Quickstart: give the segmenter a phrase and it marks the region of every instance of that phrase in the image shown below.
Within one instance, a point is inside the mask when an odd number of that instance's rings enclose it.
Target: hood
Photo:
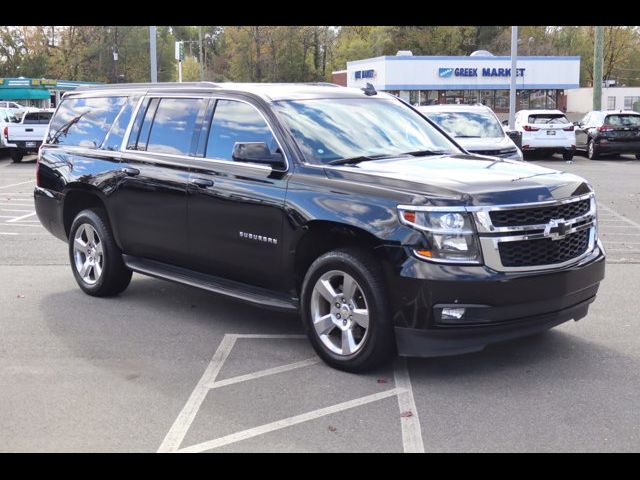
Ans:
[[[486,138],[455,138],[456,142],[466,150],[472,153],[477,152],[499,151],[509,149],[514,149],[516,146],[510,138],[505,135],[504,137]],[[481,154],[487,154],[486,152]]]
[[[493,160],[473,155],[456,154],[409,158],[405,157],[362,162],[355,165],[330,167],[325,169],[327,176],[359,183],[366,183],[381,187],[413,193],[419,195],[413,199],[417,203],[480,205],[513,204],[547,201],[588,193],[590,188],[585,180],[575,175],[550,169],[526,162],[502,159]]]

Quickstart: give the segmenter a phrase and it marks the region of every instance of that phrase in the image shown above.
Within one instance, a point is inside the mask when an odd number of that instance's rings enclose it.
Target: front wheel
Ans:
[[[106,213],[103,209],[88,209],[80,212],[73,221],[69,236],[69,252],[72,271],[79,286],[86,293],[93,296],[109,296],[116,295],[126,289],[131,280],[132,272],[124,265],[120,251],[113,238]]]
[[[388,360],[395,351],[395,344],[383,274],[381,267],[374,256],[360,249],[350,248],[331,251],[321,256],[311,265],[304,279],[302,291],[302,319],[305,330],[316,353],[328,364],[338,369],[354,372],[367,370],[379,365]]]

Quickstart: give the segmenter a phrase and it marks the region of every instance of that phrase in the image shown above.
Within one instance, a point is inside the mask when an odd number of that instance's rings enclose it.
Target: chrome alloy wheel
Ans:
[[[322,275],[317,281],[314,287],[311,298],[311,314],[315,331],[322,343],[332,352],[339,355],[351,355],[357,352],[363,346],[369,330],[369,312],[364,292],[354,278],[342,271],[332,270]]]
[[[76,270],[85,283],[91,285],[95,284],[100,278],[102,274],[104,262],[103,245],[95,229],[92,225],[85,223],[80,226],[76,231],[74,238],[73,244],[74,262]]]

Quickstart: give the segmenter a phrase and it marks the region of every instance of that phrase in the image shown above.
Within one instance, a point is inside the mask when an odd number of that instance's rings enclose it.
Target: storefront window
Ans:
[[[530,105],[530,91],[528,90],[522,90],[517,92],[517,104],[519,105],[519,109],[529,109]]]
[[[546,109],[546,90],[532,90],[530,93],[530,97],[529,108],[532,109]]]
[[[409,100],[410,104],[415,106],[419,104],[419,101],[420,91],[416,90],[412,90],[414,91],[410,91],[410,98]]]
[[[487,106],[492,109],[494,108],[494,99],[495,91],[493,90],[481,90],[480,93],[480,103]]]
[[[547,90],[546,101],[546,108],[549,109],[557,109],[556,90]]]
[[[445,92],[445,104],[464,104],[464,90],[449,90]]]
[[[465,103],[470,105],[474,104],[479,103],[479,92],[476,90],[467,90],[469,91],[465,91]]]
[[[495,101],[494,108],[496,111],[501,110],[508,110],[509,106],[509,90],[495,90]]]
[[[421,106],[425,105],[429,105],[438,104],[438,91],[430,90],[428,91],[420,91],[420,104]]]

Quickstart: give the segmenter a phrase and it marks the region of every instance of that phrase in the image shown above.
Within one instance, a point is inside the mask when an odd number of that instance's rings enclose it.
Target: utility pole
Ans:
[[[200,73],[200,80],[204,82],[204,72],[203,53],[203,43],[202,38],[203,40],[202,31],[202,26],[199,26],[199,51]]]
[[[156,41],[156,26],[149,26],[150,42],[150,57],[151,79],[151,83],[157,83],[157,64]]]
[[[509,106],[509,128],[514,131],[515,125],[516,97],[517,54],[518,26],[512,26],[511,39],[511,66]]]
[[[602,90],[603,68],[604,31],[604,26],[595,26],[594,62],[593,67],[593,110],[601,110]]]

